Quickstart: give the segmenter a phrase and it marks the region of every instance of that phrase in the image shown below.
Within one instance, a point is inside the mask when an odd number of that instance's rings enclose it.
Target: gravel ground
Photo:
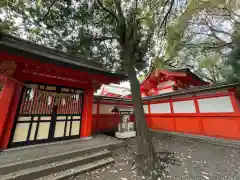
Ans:
[[[181,166],[177,166],[171,165],[169,168],[169,174],[163,179],[170,180],[240,180],[240,149],[229,148],[196,141],[192,141],[184,139],[172,138],[167,137],[163,136],[154,137],[154,142],[157,151],[164,151],[175,152],[177,157],[181,160],[182,164]],[[85,173],[71,179],[82,180],[133,180],[135,176],[136,172],[132,168],[132,151],[125,147],[121,147],[113,151],[113,156],[116,162],[115,163],[93,171]],[[135,147],[134,139],[130,139],[125,141],[133,150]]]

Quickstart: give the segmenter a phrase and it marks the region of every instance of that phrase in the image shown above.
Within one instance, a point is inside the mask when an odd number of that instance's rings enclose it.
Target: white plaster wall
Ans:
[[[200,112],[204,113],[217,112],[234,112],[233,106],[232,105],[231,100],[229,96],[225,96],[223,97],[207,98],[203,99],[199,99],[198,101]]]
[[[173,107],[174,113],[195,113],[196,111],[195,107],[194,102],[193,100],[186,100],[188,101],[183,101],[173,102]]]
[[[143,105],[144,110],[145,114],[146,114],[150,113],[148,111],[148,105]]]
[[[166,88],[168,89],[163,89],[158,91],[158,94],[169,93],[169,92],[173,92],[173,89],[171,88]]]
[[[175,84],[175,82],[171,80],[165,82],[159,83],[157,87],[160,88],[167,86],[170,86]]]
[[[97,114],[97,104],[93,104],[92,109],[92,114]]]
[[[112,105],[100,104],[99,107],[100,105],[99,110],[99,114],[114,114],[110,111],[112,111],[114,107],[114,105]]]
[[[157,104],[151,104],[150,107],[151,114],[164,113],[171,113],[170,104],[171,103],[161,103]]]

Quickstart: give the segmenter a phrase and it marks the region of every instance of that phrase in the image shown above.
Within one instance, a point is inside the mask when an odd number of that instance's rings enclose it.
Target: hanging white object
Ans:
[[[50,96],[48,96],[47,104],[50,105],[52,104],[52,97]]]
[[[65,106],[66,104],[66,99],[64,98],[62,98],[62,106]]]
[[[29,92],[29,99],[32,100],[33,100],[35,92],[34,89],[30,89],[32,90]]]
[[[76,94],[76,101],[80,100],[79,99],[79,94]]]

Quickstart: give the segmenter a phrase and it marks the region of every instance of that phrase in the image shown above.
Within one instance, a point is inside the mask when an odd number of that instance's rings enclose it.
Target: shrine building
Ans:
[[[2,33],[0,35],[0,127],[0,149],[5,149],[9,147],[14,147],[63,140],[77,138],[85,138],[91,136],[92,124],[92,113],[93,97],[94,91],[100,88],[102,84],[118,83],[123,80],[126,80],[126,76],[107,72],[101,68],[100,64],[87,61],[71,55],[38,45],[32,42],[24,40]]]
[[[208,83],[203,80],[195,74],[191,72],[188,68],[174,69],[166,69],[160,70],[154,69],[152,68],[146,76],[140,83],[140,89],[142,97],[146,97],[151,96],[178,91],[184,89],[206,85],[210,84]],[[102,85],[99,95],[102,96],[131,99],[132,98],[130,88],[123,87],[116,85]]]
[[[0,149],[57,141],[90,137],[95,133],[116,132],[122,115],[114,112],[115,108],[133,111],[133,106],[130,88],[125,88],[112,84],[127,80],[126,75],[114,74],[104,71],[99,64],[48,48],[5,34],[0,34]],[[233,83],[209,84],[186,68],[172,69],[158,70],[152,69],[142,82],[140,88],[146,120],[151,132],[160,133],[167,133],[197,137],[219,138],[231,140],[240,140],[240,83]],[[94,92],[101,87],[99,96],[94,96]],[[129,120],[134,122],[134,114],[131,114]]]

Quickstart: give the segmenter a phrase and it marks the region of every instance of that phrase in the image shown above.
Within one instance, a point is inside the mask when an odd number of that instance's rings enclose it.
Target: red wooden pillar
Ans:
[[[171,120],[173,123],[173,127],[172,131],[177,131],[176,123],[174,110],[173,105],[173,100],[170,96],[169,101],[170,105],[171,117],[170,115]]]
[[[1,94],[0,101],[0,111],[1,109],[0,118],[0,149],[6,149],[9,141],[12,128],[16,113],[19,103],[20,96],[22,88],[22,85],[17,82],[10,79],[6,78],[3,89]]]
[[[231,101],[234,111],[234,113],[239,115],[240,113],[240,109],[238,104],[237,99],[235,94],[231,92],[230,94],[229,92],[229,94]]]
[[[91,89],[84,92],[84,102],[82,115],[81,132],[81,136],[82,138],[91,136],[92,132],[91,133],[92,127],[92,114],[93,98],[93,89]]]
[[[194,103],[196,111],[196,118],[197,118],[199,122],[200,134],[205,135],[206,135],[204,131],[203,120],[203,119],[200,115],[200,110],[198,102],[198,99],[196,98],[194,98]]]

